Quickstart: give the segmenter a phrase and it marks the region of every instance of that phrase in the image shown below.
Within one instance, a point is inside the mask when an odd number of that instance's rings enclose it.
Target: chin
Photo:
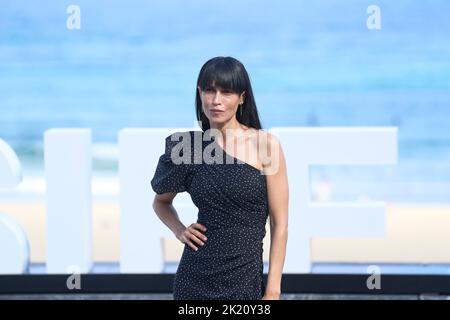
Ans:
[[[228,120],[229,119],[225,119],[222,115],[221,117],[211,117],[209,120],[211,123],[222,124],[227,122]]]

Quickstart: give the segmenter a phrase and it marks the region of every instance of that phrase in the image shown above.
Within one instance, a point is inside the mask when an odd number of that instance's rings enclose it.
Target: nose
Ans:
[[[218,104],[220,103],[221,95],[219,91],[217,91],[214,93],[213,100],[213,104]]]

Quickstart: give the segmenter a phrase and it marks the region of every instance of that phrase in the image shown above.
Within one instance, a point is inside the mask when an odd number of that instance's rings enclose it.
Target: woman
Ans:
[[[284,155],[276,138],[262,130],[248,74],[241,62],[231,57],[216,57],[206,62],[201,69],[197,80],[196,101],[197,118],[202,130],[173,134],[166,138],[166,151],[160,158],[151,185],[156,194],[153,205],[154,210],[162,221],[185,246],[174,280],[174,299],[280,299],[281,281],[286,249],[288,221],[288,185]],[[185,191],[189,192],[194,203],[199,208],[197,221],[186,227],[179,219],[172,202],[176,194]],[[269,267],[266,285],[263,281],[263,241],[267,217],[270,217],[271,237]],[[248,157],[241,152],[244,145],[248,148]]]

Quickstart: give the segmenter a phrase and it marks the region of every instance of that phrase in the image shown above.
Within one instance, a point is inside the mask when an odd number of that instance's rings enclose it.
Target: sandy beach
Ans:
[[[419,264],[423,263],[438,264],[450,262],[450,235],[448,231],[450,227],[450,205],[398,204],[388,204],[386,214],[386,233],[384,238],[312,238],[311,243],[311,254],[312,262],[319,263],[406,263]],[[95,262],[119,262],[120,217],[118,204],[110,202],[96,202],[93,206],[93,258]],[[30,243],[32,263],[43,263],[46,259],[46,237],[45,204],[40,202],[19,203],[13,202],[0,202],[0,212],[6,212],[20,223],[27,235]],[[164,260],[168,262],[176,262],[180,258],[183,246],[175,237],[161,238]],[[264,260],[268,262],[270,232],[268,227],[264,245]]]

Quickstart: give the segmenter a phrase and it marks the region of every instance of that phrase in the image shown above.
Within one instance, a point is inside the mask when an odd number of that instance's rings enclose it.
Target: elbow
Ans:
[[[158,213],[158,211],[161,207],[163,205],[170,206],[172,203],[172,199],[165,199],[164,195],[160,195],[156,194],[153,200],[152,206],[155,212]]]
[[[281,235],[285,235],[287,238],[288,232],[288,224],[286,223],[271,223],[271,232],[276,233]]]
[[[158,209],[160,208],[161,202],[158,198],[158,196],[155,196],[153,200],[152,207],[156,214],[158,214]]]
[[[270,226],[272,230],[278,230],[286,232],[288,231],[288,220],[284,221],[284,219],[270,219]]]

